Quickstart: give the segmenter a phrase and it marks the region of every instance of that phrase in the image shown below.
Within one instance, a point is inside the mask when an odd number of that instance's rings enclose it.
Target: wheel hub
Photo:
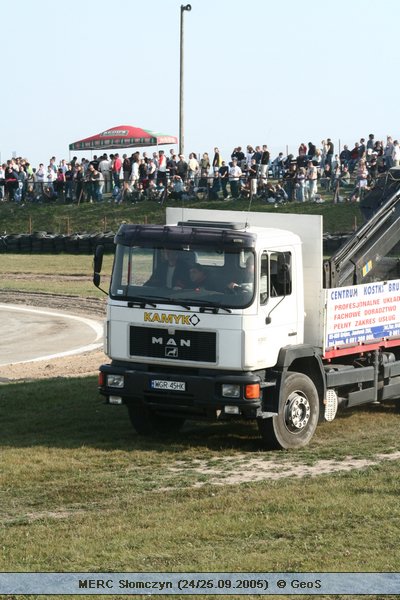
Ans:
[[[301,431],[309,422],[311,411],[309,402],[306,396],[301,392],[296,391],[289,396],[286,407],[286,423],[290,431],[295,432]]]

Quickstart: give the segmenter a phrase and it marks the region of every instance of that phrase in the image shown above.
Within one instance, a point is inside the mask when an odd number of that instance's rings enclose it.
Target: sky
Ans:
[[[184,13],[184,152],[211,153],[216,145],[220,148],[223,158],[228,158],[235,146],[267,144],[273,157],[280,151],[296,153],[300,142],[317,144],[329,136],[335,144],[335,151],[373,133],[376,139],[386,139],[387,135],[400,138],[398,69],[400,54],[398,27],[400,12],[400,0],[335,0],[320,2],[308,0],[191,0],[192,11]],[[181,2],[174,0],[74,0],[59,3],[53,0],[20,0],[12,19],[3,22],[0,44],[3,59],[0,128],[0,162],[14,155],[25,157],[35,166],[55,155],[58,160],[76,155],[89,158],[88,153],[68,152],[70,143],[122,124],[137,126],[177,136],[179,132],[179,47]]]

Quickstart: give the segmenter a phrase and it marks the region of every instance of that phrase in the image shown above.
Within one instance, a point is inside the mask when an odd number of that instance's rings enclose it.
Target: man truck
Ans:
[[[400,395],[400,272],[396,245],[399,241],[400,207],[397,190],[385,205],[330,259],[323,261],[322,217],[306,215],[166,208],[166,225],[122,224],[115,238],[115,254],[108,300],[105,330],[105,352],[112,361],[100,367],[99,390],[109,404],[126,404],[132,425],[139,434],[148,435],[179,430],[186,419],[255,419],[263,441],[268,448],[294,449],[308,445],[320,420],[334,420],[338,409],[398,399]],[[94,258],[94,283],[100,287],[102,250],[99,246]],[[200,268],[203,274],[201,282],[193,273]]]

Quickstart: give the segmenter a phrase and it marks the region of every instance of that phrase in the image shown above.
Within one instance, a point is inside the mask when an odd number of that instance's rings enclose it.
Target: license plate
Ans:
[[[186,383],[184,382],[164,380],[151,380],[151,388],[154,389],[161,390],[184,391],[186,390]]]

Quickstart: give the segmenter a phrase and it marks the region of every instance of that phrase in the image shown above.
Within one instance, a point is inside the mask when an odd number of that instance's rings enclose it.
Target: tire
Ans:
[[[129,417],[132,425],[139,435],[147,436],[151,436],[155,434],[171,434],[179,432],[185,421],[185,419],[181,417],[162,416],[155,413],[141,402],[136,402],[127,405]]]
[[[315,386],[309,377],[301,373],[289,372],[283,381],[280,393],[278,415],[271,418],[258,420],[258,428],[264,443],[269,449],[297,449],[306,446],[314,435],[319,419],[319,397]]]

